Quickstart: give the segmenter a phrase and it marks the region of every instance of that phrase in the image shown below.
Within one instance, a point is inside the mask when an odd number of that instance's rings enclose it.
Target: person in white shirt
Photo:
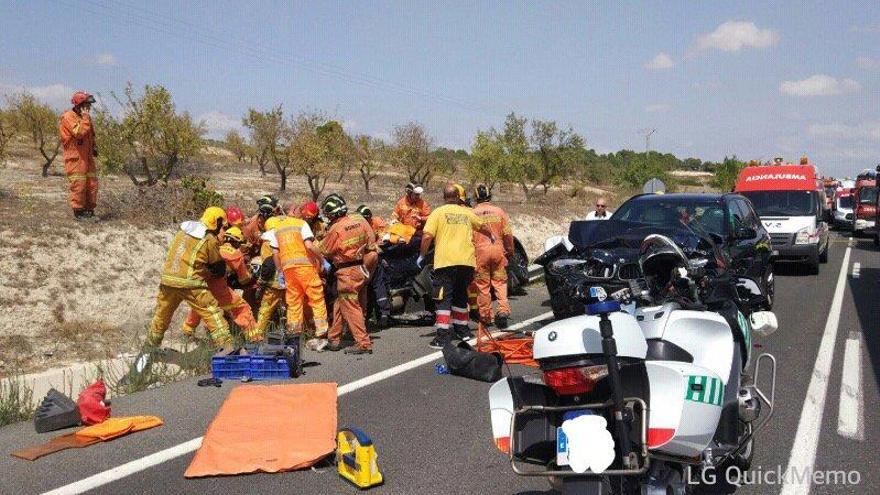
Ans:
[[[607,204],[604,198],[599,198],[596,202],[596,210],[589,212],[586,217],[586,220],[606,220],[610,217],[613,212],[607,210]]]

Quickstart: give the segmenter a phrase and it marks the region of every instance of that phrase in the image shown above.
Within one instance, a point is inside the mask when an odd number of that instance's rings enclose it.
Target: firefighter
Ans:
[[[286,289],[282,284],[277,270],[272,248],[268,242],[262,242],[260,256],[263,260],[260,272],[260,278],[256,292],[256,298],[259,302],[259,306],[254,338],[262,338],[266,332],[278,306],[284,299]],[[267,219],[264,224],[265,231],[264,235],[275,230],[285,216],[274,216]]]
[[[316,240],[320,241],[325,236],[326,227],[319,214],[319,206],[313,201],[305,201],[298,206],[289,208],[289,216],[304,220],[309,225]]]
[[[214,278],[226,276],[226,264],[220,254],[218,238],[222,233],[227,221],[225,211],[218,207],[209,207],[204,212],[200,220],[183,222],[180,229],[173,237],[163,266],[155,313],[149,327],[147,343],[157,348],[161,343],[175,311],[181,302],[186,302],[199,316],[205,322],[214,345],[223,348],[223,353],[231,351],[232,338],[221,308],[209,289],[209,281]]]
[[[287,327],[295,336],[303,333],[305,319],[304,300],[308,304],[312,314],[315,327],[315,339],[308,344],[316,350],[321,350],[326,344],[326,338],[328,330],[327,313],[322,282],[315,264],[321,265],[323,260],[310,227],[304,220],[292,217],[280,217],[277,221],[268,226],[264,238],[272,249],[274,265],[281,271],[286,286],[285,297],[287,308]]]
[[[431,210],[427,203],[422,197],[424,191],[422,187],[410,182],[405,189],[405,194],[396,204],[394,211],[394,215],[399,222],[413,227],[417,230],[421,230]]]
[[[277,199],[269,194],[257,200],[258,213],[244,221],[241,229],[245,240],[242,250],[245,254],[245,262],[250,263],[255,257],[261,257],[265,261],[267,255],[271,256],[271,250],[268,246],[263,250],[263,241],[261,237],[265,230],[265,223],[271,217],[279,214],[280,210]],[[261,306],[260,298],[257,293],[257,284],[243,288],[242,297],[249,303],[253,314],[258,314]]]
[[[433,348],[442,348],[451,341],[453,337],[464,338],[470,335],[468,324],[468,287],[473,278],[476,259],[473,238],[473,231],[482,231],[494,244],[495,240],[493,232],[473,210],[462,205],[460,187],[455,184],[447,184],[443,195],[445,204],[432,212],[426,221],[420,248],[420,253],[417,263],[421,266],[432,244],[434,245],[433,284],[433,293],[436,304],[436,318],[435,323],[437,334],[429,345]]]
[[[261,340],[262,334],[256,333],[256,322],[250,307],[239,294],[234,291],[232,285],[239,286],[252,285],[252,276],[244,261],[244,256],[240,248],[244,241],[244,237],[239,227],[233,226],[226,231],[224,237],[225,242],[219,247],[220,254],[227,267],[227,276],[208,279],[208,287],[212,294],[217,300],[220,307],[244,332],[244,336],[248,341],[253,342]],[[201,321],[199,313],[192,308],[181,329],[185,335],[192,336]],[[227,277],[235,282],[231,284],[227,281]],[[227,219],[229,214],[229,209],[227,209]]]
[[[375,313],[377,326],[381,329],[386,328],[390,325],[391,309],[391,302],[389,297],[388,280],[386,270],[388,270],[388,263],[380,258],[377,251],[370,251],[365,256],[364,264],[367,268],[369,273],[369,302],[367,310],[367,314]],[[388,227],[382,218],[374,215],[368,205],[361,205],[355,210],[371,227],[377,240],[384,236]]]
[[[91,105],[95,102],[95,98],[90,94],[84,91],[78,91],[71,97],[72,109],[65,111],[61,117],[59,128],[65,171],[69,184],[69,202],[76,220],[93,218],[97,200],[98,184],[95,160],[98,154],[95,134],[90,114]]]
[[[364,265],[364,258],[367,253],[375,250],[375,236],[368,222],[359,215],[348,215],[347,205],[341,196],[333,194],[324,199],[322,206],[323,213],[330,221],[329,229],[321,245],[322,252],[333,264],[336,270],[336,298],[333,309],[333,324],[329,334],[328,350],[337,351],[342,349],[343,324],[346,324],[357,344],[344,350],[346,354],[372,354],[372,343],[365,327],[363,307],[366,303],[366,286],[368,278],[368,272]]]
[[[498,304],[498,310],[494,317],[494,324],[501,329],[506,329],[511,310],[507,298],[507,265],[514,252],[514,242],[509,218],[506,212],[498,206],[491,204],[492,195],[487,186],[480,184],[476,187],[474,197],[477,203],[473,212],[485,221],[496,239],[501,239],[501,243],[494,243],[481,232],[474,232],[476,256],[475,282],[478,294],[477,299],[480,320],[485,326],[493,323],[492,306],[492,294],[493,290]]]

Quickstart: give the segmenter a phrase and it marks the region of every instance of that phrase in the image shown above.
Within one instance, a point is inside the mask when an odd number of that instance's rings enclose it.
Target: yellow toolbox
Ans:
[[[337,439],[336,461],[338,472],[342,477],[361,489],[365,489],[383,484],[383,477],[378,468],[377,461],[377,455],[372,440],[360,429],[349,427],[345,427],[338,432]]]

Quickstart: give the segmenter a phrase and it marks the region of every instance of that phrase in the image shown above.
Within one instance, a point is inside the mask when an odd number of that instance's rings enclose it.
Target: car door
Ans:
[[[751,275],[753,271],[754,260],[755,256],[755,246],[758,241],[758,236],[751,224],[750,226],[748,217],[750,209],[743,199],[733,198],[728,202],[729,214],[730,235],[729,250],[732,260],[732,264],[735,272],[740,274]],[[754,235],[743,236],[743,233],[751,229]]]
[[[757,234],[753,244],[753,253],[752,264],[748,275],[758,279],[763,278],[771,261],[772,251],[772,246],[769,234],[765,228],[748,200],[741,201],[746,211],[746,223],[752,227]]]

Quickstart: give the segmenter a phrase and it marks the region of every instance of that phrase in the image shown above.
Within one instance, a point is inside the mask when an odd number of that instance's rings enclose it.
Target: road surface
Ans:
[[[880,493],[880,476],[874,446],[880,432],[880,421],[872,406],[879,403],[880,338],[877,329],[880,313],[880,252],[867,240],[850,240],[836,235],[827,263],[816,277],[794,267],[778,266],[775,310],[781,326],[777,334],[757,342],[758,350],[775,353],[779,364],[776,409],[768,427],[758,434],[751,481],[755,484],[738,488],[726,484],[701,488],[700,493]],[[453,493],[528,494],[553,493],[543,479],[517,477],[492,443],[487,406],[487,384],[435,373],[437,353],[428,347],[430,328],[391,328],[376,335],[375,354],[358,358],[337,353],[308,354],[307,359],[319,362],[299,381],[335,381],[340,385],[339,424],[359,426],[374,438],[386,484],[370,491],[376,494],[446,494]],[[225,382],[222,388],[199,388],[193,379],[113,400],[113,415],[155,414],[165,419],[165,426],[83,449],[63,451],[31,463],[7,456],[0,456],[1,494],[60,493],[281,493],[318,494],[358,492],[329,468],[299,472],[188,480],[183,477],[198,442],[226,395],[237,383]],[[539,285],[514,301],[514,323],[525,322],[525,327],[536,328],[551,318],[545,288]],[[57,433],[37,435],[29,422],[0,428],[0,445],[7,452],[44,441]],[[835,473],[844,472],[848,484],[791,484],[783,488],[775,480],[775,472],[826,473],[825,483],[842,479]]]

